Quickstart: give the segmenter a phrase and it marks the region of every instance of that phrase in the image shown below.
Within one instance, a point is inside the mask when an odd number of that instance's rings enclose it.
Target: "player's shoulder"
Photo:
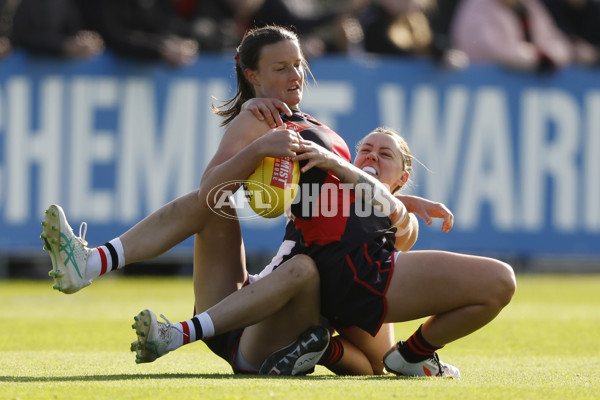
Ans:
[[[225,129],[224,135],[221,139],[221,146],[237,148],[241,148],[245,146],[249,143],[265,134],[270,128],[265,122],[259,120],[249,111],[242,111],[229,123]]]
[[[268,125],[265,121],[261,121],[250,111],[246,110],[242,110],[231,122],[227,127],[227,130],[237,131],[240,130],[245,131],[250,130],[263,131],[265,132],[271,128]]]

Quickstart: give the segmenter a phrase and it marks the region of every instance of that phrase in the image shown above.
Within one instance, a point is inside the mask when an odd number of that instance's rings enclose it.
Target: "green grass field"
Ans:
[[[192,311],[192,287],[190,278],[156,278],[150,279],[115,277],[102,278],[80,293],[65,295],[51,290],[51,281],[0,281],[0,399],[123,399],[146,398],[209,399],[398,399],[402,398],[471,399],[600,399],[600,275],[522,275],[517,277],[519,286],[514,300],[495,321],[478,332],[449,345],[439,353],[441,358],[460,368],[463,378],[458,380],[424,378],[412,379],[392,376],[376,377],[336,377],[320,366],[310,377],[284,378],[234,376],[226,363],[211,353],[202,342],[189,345],[150,364],[136,365],[128,346],[136,337],[131,326],[134,315],[144,308],[151,308],[175,321],[188,318]],[[396,325],[397,339],[404,338],[414,330],[420,321]]]

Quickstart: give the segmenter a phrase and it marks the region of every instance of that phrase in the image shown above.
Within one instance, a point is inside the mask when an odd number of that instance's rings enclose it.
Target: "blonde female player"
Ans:
[[[372,131],[359,142],[356,148],[357,153],[353,164],[378,179],[411,210],[410,216],[419,215],[429,226],[432,222],[432,218],[443,218],[442,231],[447,232],[453,227],[453,215],[443,204],[431,202],[418,197],[401,195],[399,190],[407,184],[412,167],[412,156],[408,145],[402,137],[392,130],[381,127]],[[365,365],[361,373],[370,374],[369,369],[364,362],[364,356],[368,359],[374,374],[383,374],[384,370],[382,359],[385,352],[395,343],[393,324],[383,325],[375,337],[356,327],[349,327],[341,330],[339,336],[332,338],[332,344],[342,349],[354,346],[360,353],[353,350],[353,354],[341,359],[333,364],[328,364],[329,369],[337,373],[355,373],[357,365]],[[276,99],[253,99],[245,104],[244,108],[253,111],[257,117],[270,119],[271,125],[283,125],[279,111],[290,116],[291,112],[287,106]],[[397,231],[395,245],[399,250],[406,251],[412,247],[418,236],[418,223],[414,218],[410,225],[401,232]],[[318,165],[317,158],[335,157],[326,151],[321,155],[316,145],[311,152],[302,157],[314,160],[311,165]],[[264,269],[263,275],[272,269],[273,264]],[[283,254],[279,254],[274,260],[282,259]],[[282,249],[289,247],[288,243]],[[338,160],[339,165],[344,163]]]

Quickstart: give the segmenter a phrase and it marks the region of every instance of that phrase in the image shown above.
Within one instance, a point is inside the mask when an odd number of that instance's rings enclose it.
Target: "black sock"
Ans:
[[[340,339],[336,336],[331,338],[328,346],[318,363],[319,365],[326,366],[330,366],[338,362],[342,357],[344,353],[344,349],[343,344]]]
[[[432,345],[426,341],[421,332],[422,324],[413,335],[408,338],[405,342],[399,342],[398,349],[403,358],[410,363],[416,363],[432,357],[434,353],[442,347],[437,347]]]

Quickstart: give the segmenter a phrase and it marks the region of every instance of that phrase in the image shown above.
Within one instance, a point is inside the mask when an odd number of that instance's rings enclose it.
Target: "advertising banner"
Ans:
[[[420,237],[416,247],[534,257],[546,254],[600,256],[600,76],[599,71],[573,68],[548,75],[510,72],[493,66],[474,66],[462,71],[448,71],[428,62],[391,59],[328,57],[310,62],[316,82],[310,81],[301,108],[342,135],[352,150],[360,138],[379,125],[395,129],[407,139],[414,156],[411,192],[446,204],[455,214],[455,228],[443,234],[437,225],[430,227],[421,224]],[[235,89],[233,56],[201,56],[195,64],[182,68],[132,62],[106,54],[92,61],[76,62],[32,57],[17,52],[0,63],[0,252],[41,250],[40,224],[45,208],[53,202],[62,205],[76,233],[80,222],[87,221],[89,244],[98,245],[124,232],[145,216],[180,195],[197,189],[204,168],[217,148],[223,129],[210,107],[232,97]],[[242,195],[236,197],[248,252],[274,252],[283,236],[284,218],[254,218]],[[179,247],[185,250],[193,245],[190,239]]]

